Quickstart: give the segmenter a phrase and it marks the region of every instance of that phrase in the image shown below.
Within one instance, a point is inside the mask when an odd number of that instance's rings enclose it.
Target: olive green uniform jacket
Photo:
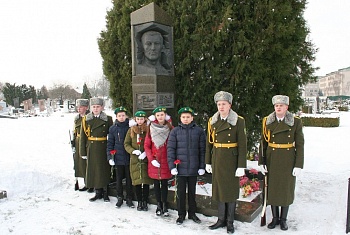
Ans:
[[[226,120],[221,120],[220,115],[218,112],[208,121],[208,133],[206,147],[206,151],[205,164],[212,164],[212,199],[221,202],[235,202],[239,197],[240,188],[239,183],[239,177],[235,177],[236,168],[246,168],[247,145],[247,141],[245,129],[245,121],[243,117],[238,116],[236,112],[231,109],[229,115]],[[237,143],[238,147],[214,147],[214,143],[223,143],[228,144],[233,143]],[[209,141],[214,131],[214,137]],[[212,132],[210,132],[210,125]]]
[[[80,177],[85,178],[86,172],[86,160],[82,159],[80,156],[79,146],[80,138],[80,133],[82,118],[79,113],[75,118],[74,121],[74,132],[73,139],[75,148],[74,159],[74,165],[75,177]]]
[[[110,176],[111,168],[108,162],[107,157],[106,151],[107,147],[107,139],[102,141],[88,140],[88,137],[95,137],[99,138],[103,137],[107,138],[109,127],[113,125],[112,117],[107,115],[102,111],[98,118],[94,118],[93,114],[91,112],[85,116],[86,120],[86,124],[85,125],[86,129],[84,132],[84,125],[82,122],[82,127],[80,133],[81,136],[79,148],[80,148],[80,156],[87,156],[86,184],[86,187],[91,188],[100,188],[107,187],[110,181]]]
[[[140,150],[142,154],[145,150],[144,149],[144,142],[146,134],[146,128],[143,130],[145,131],[137,130],[140,127],[136,126],[132,126],[128,131],[125,138],[124,143],[125,150],[130,154],[130,175],[132,180],[132,184],[134,185],[147,184],[153,184],[153,179],[151,179],[148,175],[148,161],[147,157],[142,160],[138,159],[138,156],[131,153],[135,150]],[[137,137],[137,133],[139,133],[141,142],[138,145]],[[133,131],[136,130],[135,132],[133,137],[131,137],[131,132]],[[146,124],[143,125],[146,127]]]
[[[294,167],[303,168],[304,160],[304,138],[302,128],[302,122],[300,118],[293,116],[288,110],[285,117],[281,123],[278,123],[274,112],[266,117],[266,128],[265,132],[270,132],[270,143],[279,144],[294,144],[294,147],[288,148],[274,148],[269,146],[264,136],[264,128],[262,134],[263,152],[260,151],[259,164],[264,164],[262,154],[263,153],[266,158],[266,162],[268,173],[268,191],[267,204],[277,206],[287,206],[293,203],[294,199],[294,195],[296,178],[292,173]]]

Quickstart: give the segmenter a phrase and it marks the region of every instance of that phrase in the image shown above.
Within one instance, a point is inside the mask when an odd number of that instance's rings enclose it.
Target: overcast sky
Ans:
[[[55,84],[67,84],[81,88],[84,82],[92,82],[102,76],[102,61],[97,44],[97,39],[101,30],[105,29],[105,20],[106,10],[112,7],[111,0],[0,0],[0,82],[33,85],[38,88],[45,84],[48,88]],[[350,33],[348,29],[350,18],[347,14],[350,10],[350,0],[335,0],[331,1],[317,0],[310,0],[305,13],[305,17],[311,30],[310,38],[319,50],[316,55],[317,59],[314,65],[321,68],[315,75],[323,75],[350,66]]]

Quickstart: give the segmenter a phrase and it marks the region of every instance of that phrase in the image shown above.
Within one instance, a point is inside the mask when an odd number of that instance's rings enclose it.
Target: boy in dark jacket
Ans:
[[[168,164],[172,175],[177,175],[177,202],[178,218],[175,222],[179,225],[182,224],[186,216],[186,185],[188,189],[188,218],[199,224],[201,221],[196,215],[196,203],[195,199],[196,193],[196,189],[197,175],[203,175],[205,172],[205,150],[206,140],[204,130],[193,121],[194,111],[189,107],[183,107],[177,112],[180,116],[180,124],[171,131],[169,136],[167,148]]]
[[[125,177],[126,181],[126,202],[127,206],[133,208],[135,207],[132,201],[133,196],[132,183],[130,175],[130,157],[129,153],[125,150],[124,145],[124,141],[129,128],[129,120],[126,115],[127,111],[123,106],[119,106],[121,107],[116,108],[114,112],[116,115],[116,119],[114,125],[110,127],[108,136],[107,145],[107,154],[110,166],[115,166],[117,172],[116,177],[117,199],[116,207],[120,208],[123,203],[124,196],[123,195],[123,186],[122,181]]]

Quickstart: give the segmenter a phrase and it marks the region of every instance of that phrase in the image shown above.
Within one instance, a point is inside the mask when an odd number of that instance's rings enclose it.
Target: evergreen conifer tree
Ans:
[[[88,88],[86,84],[87,83],[84,83],[83,88],[83,92],[81,96],[82,99],[90,99],[92,97]]]

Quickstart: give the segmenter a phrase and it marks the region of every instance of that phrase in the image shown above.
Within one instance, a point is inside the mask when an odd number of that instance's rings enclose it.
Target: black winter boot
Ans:
[[[110,198],[109,200],[107,189],[103,189],[103,196],[104,202],[110,202]]]
[[[116,204],[116,207],[119,208],[120,208],[123,203],[123,198],[119,196],[117,198],[118,200]]]
[[[164,202],[163,205],[163,213],[165,217],[168,217],[169,215],[168,209],[167,202]]]
[[[234,233],[234,228],[233,221],[227,221],[227,233],[231,234]]]
[[[148,205],[147,201],[143,201],[142,204],[142,210],[144,211],[148,211]]]
[[[159,216],[163,213],[163,206],[162,202],[158,202],[157,204],[156,215]]]
[[[128,198],[127,197],[126,202],[127,206],[131,208],[135,208],[135,204],[134,206],[132,199]]]
[[[95,189],[95,196],[94,197],[89,199],[89,201],[93,202],[99,199],[102,199],[103,195],[102,197],[102,189]]]
[[[142,201],[138,201],[137,209],[138,211],[142,211],[143,209],[143,202]]]
[[[287,217],[289,206],[285,206],[287,207],[281,207],[281,211],[280,226],[281,230],[288,230],[288,226],[286,222],[287,218]]]
[[[280,207],[271,205],[271,209],[273,217],[272,221],[270,221],[272,222],[268,224],[268,228],[271,229],[275,229],[273,228],[277,227],[275,226],[280,224],[279,215],[279,208]]]

